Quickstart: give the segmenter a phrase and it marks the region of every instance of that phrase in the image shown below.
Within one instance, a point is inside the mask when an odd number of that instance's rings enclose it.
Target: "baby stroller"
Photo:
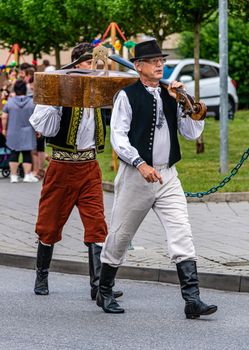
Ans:
[[[5,137],[0,133],[0,169],[3,177],[7,178],[10,175],[9,160],[11,152],[11,151],[6,145],[5,141]],[[23,164],[19,164],[17,174],[18,172],[18,176],[23,178],[24,176],[24,171],[22,165]]]
[[[10,153],[11,153],[10,149],[6,146],[5,142],[5,138],[0,132],[0,166],[1,172],[3,177],[9,177],[10,173],[9,163]]]

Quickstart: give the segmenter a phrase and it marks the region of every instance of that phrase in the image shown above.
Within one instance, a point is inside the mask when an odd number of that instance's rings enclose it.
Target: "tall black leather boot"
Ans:
[[[124,313],[125,310],[122,308],[120,306],[116,301],[114,297],[112,289],[114,285],[115,278],[118,268],[115,268],[105,263],[103,263],[101,267],[101,271],[99,284],[99,288],[97,294],[96,302],[98,306],[103,308],[102,309],[107,313],[111,313],[115,314],[120,313]]]
[[[102,248],[102,247],[94,243],[89,243],[88,246],[89,267],[90,284],[91,288],[91,296],[92,300],[96,300],[97,290],[98,292],[100,274],[101,266],[100,256]],[[114,291],[114,298],[118,298],[122,296],[124,292],[120,291]]]
[[[217,311],[217,305],[208,305],[201,301],[199,296],[199,292],[197,272],[196,262],[188,260],[177,264],[176,263],[178,275],[181,287],[182,298],[186,301],[185,310],[186,318],[190,319],[194,319],[199,317],[202,315],[208,315],[212,314]]]
[[[49,294],[48,285],[48,276],[49,268],[52,257],[54,245],[49,246],[45,245],[43,245],[40,241],[38,245],[37,256],[37,264],[36,277],[34,290],[35,294],[40,295],[47,295]]]

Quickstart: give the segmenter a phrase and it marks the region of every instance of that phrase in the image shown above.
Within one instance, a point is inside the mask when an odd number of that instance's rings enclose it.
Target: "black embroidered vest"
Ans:
[[[71,108],[69,107],[63,107],[61,120],[60,127],[59,131],[56,136],[47,138],[48,145],[52,146],[54,148],[66,151],[75,152],[77,151],[76,140],[77,136],[77,132],[80,124],[82,113],[82,109],[78,107]],[[95,124],[95,138],[96,150],[98,154],[104,151],[104,147],[106,130],[106,122],[105,124],[106,113],[108,113],[108,109],[100,109],[98,108],[94,110]]]
[[[131,145],[137,149],[139,154],[149,165],[153,166],[152,151],[154,138],[156,118],[156,99],[144,87],[139,79],[137,82],[123,89],[127,94],[132,110],[132,119],[130,129],[128,135]],[[163,108],[169,129],[170,139],[169,168],[171,166],[181,159],[180,148],[177,133],[177,104],[175,99],[169,95],[168,91],[164,87],[161,91],[161,96],[163,103]]]

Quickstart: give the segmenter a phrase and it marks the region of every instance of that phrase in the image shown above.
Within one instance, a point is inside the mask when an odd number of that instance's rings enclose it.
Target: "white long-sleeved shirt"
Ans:
[[[47,137],[51,137],[56,136],[59,131],[62,114],[62,107],[58,107],[41,105],[37,105],[34,111],[29,120],[34,129],[38,132]],[[84,108],[82,118],[78,129],[76,141],[77,149],[82,150],[91,148],[95,148],[95,131],[94,108]]]
[[[115,101],[112,113],[111,122],[111,143],[114,150],[122,160],[132,165],[133,161],[140,156],[136,148],[131,145],[128,136],[129,131],[132,118],[132,109],[125,91],[122,90],[118,95]],[[158,165],[167,164],[169,160],[170,142],[169,130],[165,116],[163,114],[163,124],[160,120],[160,114],[164,111],[157,111],[157,119],[154,137],[153,146],[153,165]],[[177,120],[178,130],[180,134],[189,140],[195,140],[200,136],[204,128],[204,121],[195,121],[189,117],[183,118],[180,115],[180,111],[178,107]],[[158,102],[158,95],[154,90],[158,88],[147,88],[148,91],[153,94]],[[159,97],[161,99],[160,94]]]

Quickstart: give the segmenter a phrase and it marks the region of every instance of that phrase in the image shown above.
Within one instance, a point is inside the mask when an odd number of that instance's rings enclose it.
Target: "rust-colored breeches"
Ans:
[[[81,162],[62,162],[52,160],[49,165],[45,176],[39,204],[39,210],[36,228],[36,232],[43,243],[48,244],[53,244],[62,239],[62,230],[75,204],[78,208],[79,212],[84,228],[84,243],[104,242],[107,234],[107,226],[105,220],[104,213],[101,172],[97,161]]]

